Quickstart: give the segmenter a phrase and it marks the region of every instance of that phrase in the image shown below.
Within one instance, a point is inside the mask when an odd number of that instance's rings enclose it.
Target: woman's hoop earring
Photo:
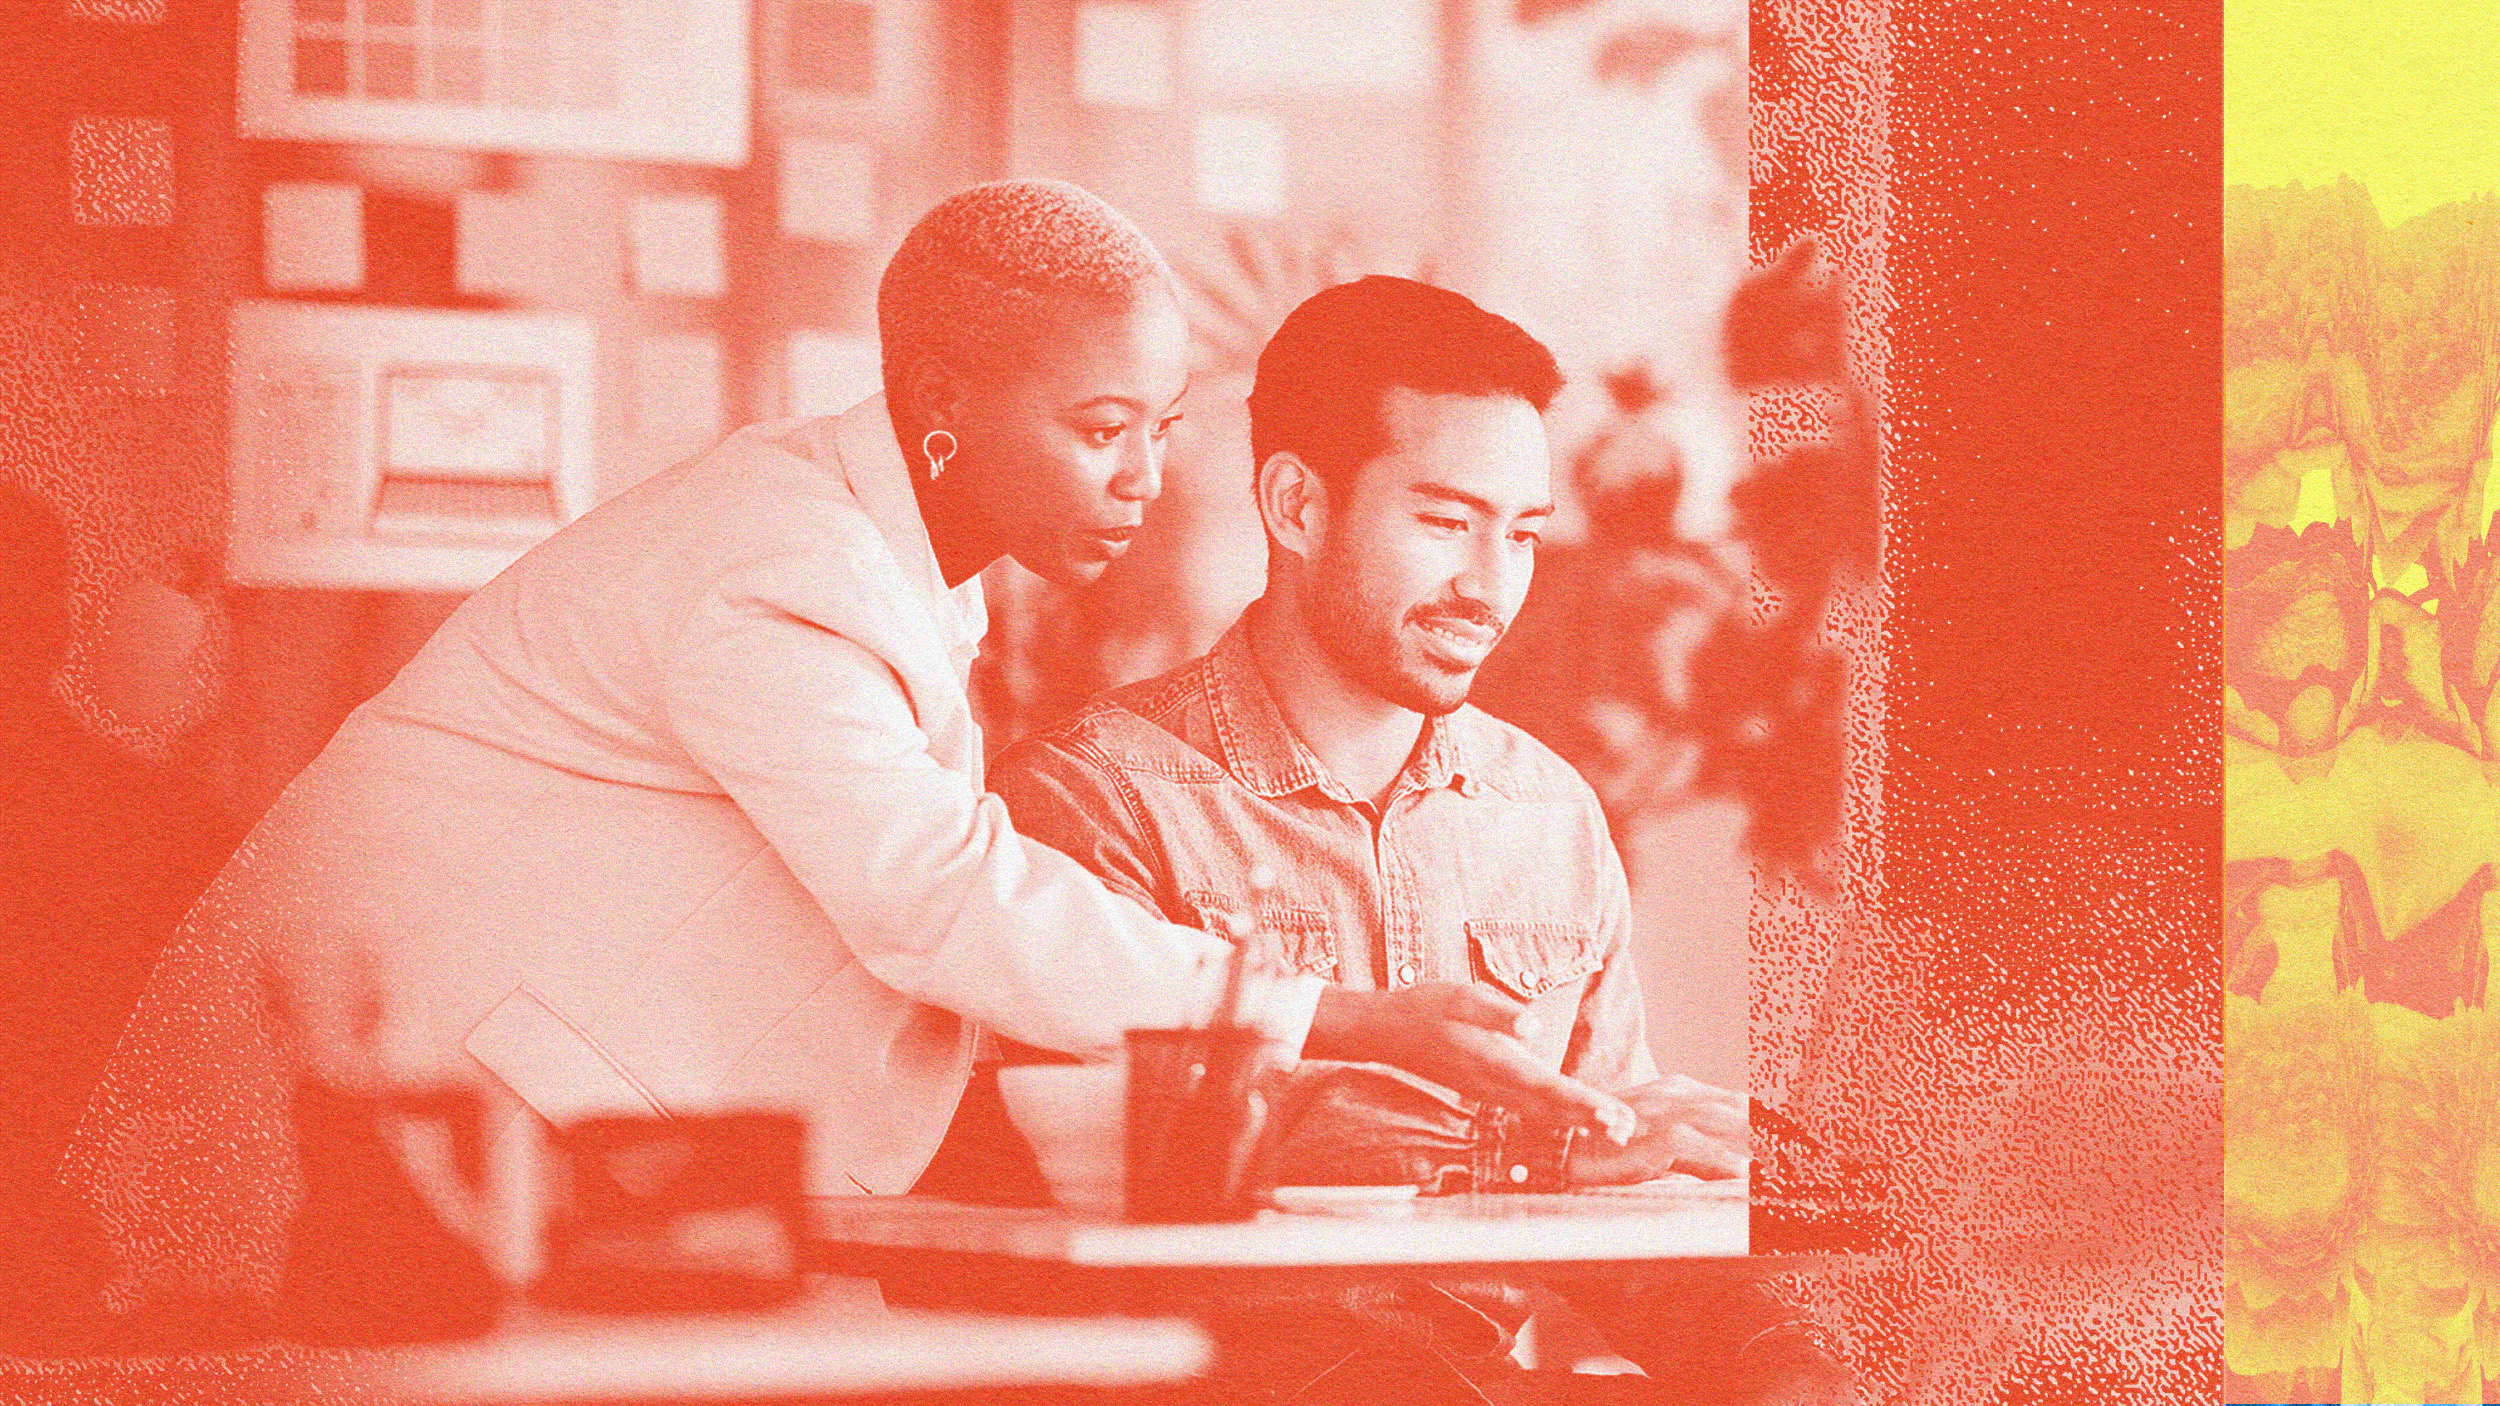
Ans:
[[[922,444],[923,455],[927,459],[930,482],[935,482],[943,473],[947,463],[956,453],[959,447],[955,437],[950,431],[943,429],[934,429],[925,434]],[[943,436],[946,443],[943,452],[933,448],[932,442]]]

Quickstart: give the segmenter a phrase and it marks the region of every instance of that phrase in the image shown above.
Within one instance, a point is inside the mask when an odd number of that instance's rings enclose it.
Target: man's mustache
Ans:
[[[1507,624],[1491,608],[1479,603],[1464,600],[1417,608],[1410,612],[1409,619],[1420,626],[1447,621],[1473,626],[1490,631],[1497,641],[1506,632]]]

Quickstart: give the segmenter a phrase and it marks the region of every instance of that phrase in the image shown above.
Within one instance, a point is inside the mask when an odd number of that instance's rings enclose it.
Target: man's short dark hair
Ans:
[[[1292,452],[1340,492],[1359,466],[1388,448],[1383,399],[1393,386],[1421,393],[1518,397],[1543,414],[1564,382],[1551,352],[1514,322],[1485,310],[1456,292],[1403,278],[1374,275],[1315,293],[1290,314],[1262,351],[1248,402],[1253,459],[1262,465],[1277,452]]]

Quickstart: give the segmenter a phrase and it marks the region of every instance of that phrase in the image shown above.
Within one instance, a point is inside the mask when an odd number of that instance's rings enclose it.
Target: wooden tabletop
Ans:
[[[1179,1269],[1553,1264],[1733,1258],[1748,1254],[1748,1210],[1743,1181],[1655,1183],[1610,1194],[1491,1194],[1442,1197],[1326,1212],[1263,1211],[1253,1220],[1216,1224],[1144,1225],[1060,1211],[970,1205],[924,1197],[822,1197],[811,1203],[813,1235],[821,1245],[982,1256],[1093,1269]]]
[[[469,1342],[359,1354],[339,1370],[354,1399],[434,1404],[547,1403],[575,1401],[772,1399],[1031,1386],[1134,1386],[1183,1380],[1204,1370],[1212,1355],[1205,1333],[1173,1318],[1020,1318],[892,1312],[803,1304],[781,1313],[653,1318],[542,1318]]]

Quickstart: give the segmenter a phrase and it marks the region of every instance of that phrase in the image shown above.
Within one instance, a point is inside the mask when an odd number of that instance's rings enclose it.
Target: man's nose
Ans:
[[[1507,623],[1524,599],[1533,570],[1533,556],[1505,539],[1484,533],[1474,540],[1465,568],[1452,583],[1454,594],[1483,607]]]
[[[1137,435],[1129,438],[1118,469],[1109,487],[1115,497],[1128,502],[1145,503],[1154,501],[1162,491],[1162,465],[1165,449],[1163,442],[1149,436]]]

